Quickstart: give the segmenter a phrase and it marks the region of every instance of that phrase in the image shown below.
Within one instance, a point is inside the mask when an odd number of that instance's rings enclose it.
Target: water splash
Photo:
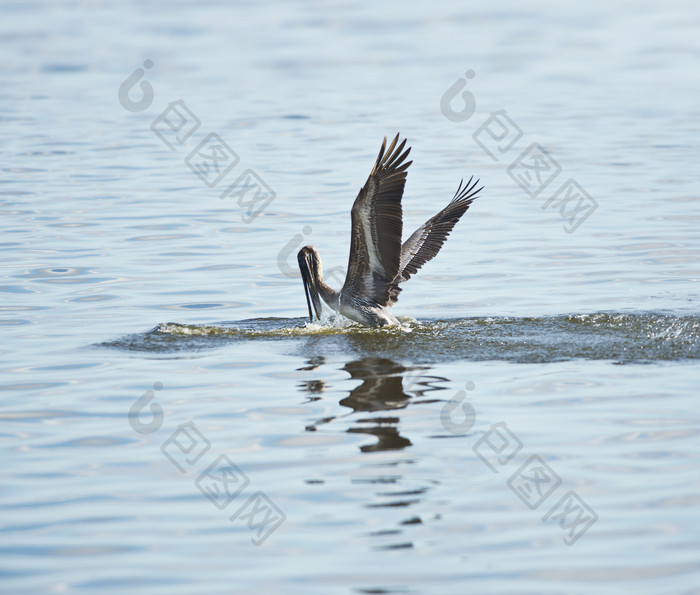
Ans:
[[[407,318],[400,319],[401,325],[382,329],[372,329],[338,318],[311,323],[299,318],[264,318],[208,325],[191,325],[172,322],[160,324],[150,331],[126,336],[100,346],[133,351],[172,353],[216,348],[229,344],[254,340],[287,341],[294,349],[303,351],[310,340],[316,347],[321,339],[326,349],[365,356],[378,355],[428,363],[459,360],[483,361],[496,360],[529,363],[561,361],[576,359],[609,360],[622,363],[647,363],[661,361],[700,360],[700,317],[650,313],[594,313],[544,317],[497,317],[423,321]]]

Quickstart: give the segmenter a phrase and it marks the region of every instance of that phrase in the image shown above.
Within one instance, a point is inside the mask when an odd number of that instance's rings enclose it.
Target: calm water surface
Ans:
[[[406,5],[188,2],[66,2],[0,4],[0,148],[0,328],[0,446],[0,591],[4,593],[697,593],[700,582],[700,317],[698,309],[700,199],[697,166],[700,132],[700,10],[690,2],[568,7],[552,2]],[[374,332],[331,318],[310,326],[294,256],[302,244],[315,244],[336,287],[342,279],[349,242],[349,210],[385,135],[407,135],[414,159],[403,200],[407,234],[449,201],[461,178],[478,175],[486,187],[437,257],[406,285],[395,310],[404,327]],[[538,195],[518,185],[508,168],[534,143],[542,147],[560,176]],[[595,211],[577,224],[545,201],[570,178],[598,203]],[[492,158],[472,137],[498,111],[505,110],[513,137],[491,140]],[[235,193],[250,169],[275,197],[252,204]],[[211,134],[234,167],[201,165],[196,148]],[[452,105],[454,122],[441,112],[441,98],[461,80]],[[130,92],[120,100],[120,87],[139,67]],[[473,94],[473,106],[460,99],[464,88]]]

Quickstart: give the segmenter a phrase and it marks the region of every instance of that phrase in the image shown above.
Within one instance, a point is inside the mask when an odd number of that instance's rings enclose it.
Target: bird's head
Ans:
[[[311,323],[313,320],[313,312],[320,319],[322,310],[322,306],[319,294],[320,273],[321,269],[320,258],[314,247],[310,246],[304,246],[298,253],[297,257],[305,291],[308,309]]]

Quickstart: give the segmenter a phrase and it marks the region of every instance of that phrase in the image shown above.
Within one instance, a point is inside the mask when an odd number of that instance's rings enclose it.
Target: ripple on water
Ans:
[[[12,278],[27,279],[42,283],[58,285],[71,285],[75,284],[92,285],[103,283],[116,280],[114,278],[100,277],[95,276],[95,270],[83,267],[72,267],[45,267],[33,269],[12,276]]]

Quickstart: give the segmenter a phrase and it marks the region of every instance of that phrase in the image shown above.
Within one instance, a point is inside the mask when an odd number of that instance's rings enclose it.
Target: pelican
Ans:
[[[402,244],[402,208],[401,203],[408,168],[413,161],[405,161],[411,149],[404,150],[406,138],[399,145],[399,133],[388,146],[385,136],[371,173],[354,202],[351,213],[351,245],[346,279],[339,292],[324,283],[320,256],[313,246],[305,246],[298,253],[297,257],[305,290],[310,322],[315,314],[319,320],[322,312],[321,298],[334,311],[358,323],[375,328],[399,323],[388,310],[397,300],[401,289],[399,285],[408,280],[422,266],[436,256],[460,217],[464,214],[483,187],[475,189],[480,180],[473,181],[473,176],[465,186],[462,180],[453,198],[448,205],[420,227]]]

